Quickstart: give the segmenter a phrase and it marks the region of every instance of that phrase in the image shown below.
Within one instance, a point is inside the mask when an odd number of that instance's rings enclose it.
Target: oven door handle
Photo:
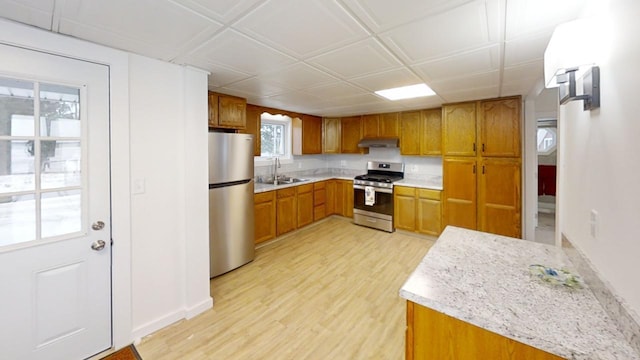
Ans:
[[[391,189],[375,187],[373,187],[375,190],[375,192],[385,193],[389,194],[393,194],[393,190]],[[353,187],[354,189],[365,190],[365,186],[359,185],[353,185]]]

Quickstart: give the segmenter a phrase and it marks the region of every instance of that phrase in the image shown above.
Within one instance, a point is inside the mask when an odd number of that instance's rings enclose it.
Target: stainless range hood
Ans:
[[[360,140],[357,147],[364,148],[369,148],[373,147],[380,148],[399,148],[399,138],[393,137],[395,138],[365,138]]]

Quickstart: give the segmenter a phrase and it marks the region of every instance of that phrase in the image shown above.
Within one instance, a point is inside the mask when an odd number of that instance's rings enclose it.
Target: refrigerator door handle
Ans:
[[[249,183],[252,179],[245,179],[243,180],[228,182],[212,184],[209,184],[209,189],[219,188],[223,187],[239,185],[245,184]]]

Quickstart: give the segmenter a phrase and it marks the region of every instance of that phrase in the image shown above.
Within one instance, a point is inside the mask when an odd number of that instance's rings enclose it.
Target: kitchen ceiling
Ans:
[[[590,0],[237,0],[119,0],[99,1],[65,0],[0,0],[0,16],[55,32],[178,64],[186,64],[209,71],[209,89],[246,98],[249,103],[322,116],[341,116],[436,107],[444,103],[514,95],[526,95],[543,77],[543,54],[555,25],[583,16]],[[425,82],[436,92],[436,96],[408,100],[390,101],[372,93],[376,90]]]

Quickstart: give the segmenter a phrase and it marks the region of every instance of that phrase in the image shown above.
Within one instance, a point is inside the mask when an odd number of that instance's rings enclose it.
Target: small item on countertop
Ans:
[[[576,289],[584,288],[584,283],[581,277],[564,269],[557,269],[537,264],[528,265],[530,274],[535,276],[544,281],[553,285],[562,285],[569,288]]]
[[[365,205],[369,206],[373,206],[375,203],[375,188],[371,186],[365,186]]]

